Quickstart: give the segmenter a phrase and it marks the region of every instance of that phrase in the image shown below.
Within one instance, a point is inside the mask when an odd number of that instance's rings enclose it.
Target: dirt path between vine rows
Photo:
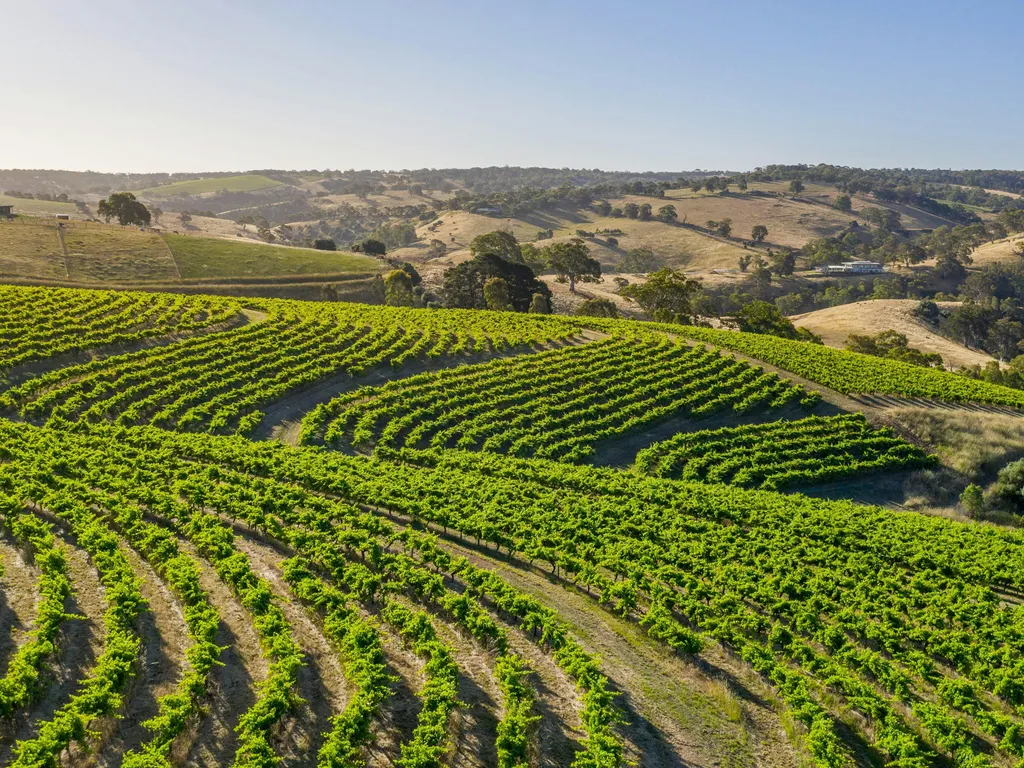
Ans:
[[[119,765],[125,751],[137,749],[154,735],[141,724],[159,713],[158,698],[173,692],[182,676],[186,649],[190,642],[181,608],[172,592],[149,564],[136,552],[122,542],[133,570],[141,582],[140,589],[149,606],[140,614],[139,633],[143,643],[137,676],[126,691],[120,719],[104,724],[110,732],[101,739],[101,746],[89,755],[80,755],[76,765],[110,768]]]
[[[630,756],[645,768],[735,765],[795,768],[799,761],[773,708],[771,692],[741,664],[729,658],[718,646],[707,649],[696,662],[681,659],[646,636],[641,628],[600,608],[592,598],[534,568],[521,563],[513,565],[494,554],[447,538],[441,543],[446,549],[502,576],[511,585],[537,598],[571,627],[578,640],[601,659],[601,667],[620,694],[618,701],[630,722],[622,729]]]
[[[344,673],[335,650],[305,609],[289,598],[288,587],[280,574],[281,555],[249,538],[240,537],[236,539],[236,548],[248,557],[253,571],[270,584],[277,604],[283,611],[290,627],[295,641],[301,648],[305,662],[297,675],[296,693],[305,701],[295,712],[291,713],[275,737],[275,750],[282,759],[282,766],[308,765],[309,757],[318,753],[323,743],[323,737],[331,730],[330,718],[342,711],[349,697]]]
[[[11,538],[4,534],[0,538],[0,562],[3,568],[3,574],[0,580],[2,587],[0,594],[0,669],[6,669],[11,656],[26,640],[36,614],[40,597],[38,589],[39,572]]]
[[[7,765],[11,758],[11,747],[14,742],[32,738],[37,732],[37,722],[50,720],[54,713],[68,701],[77,688],[79,681],[88,675],[97,657],[101,653],[104,639],[103,614],[106,609],[105,592],[95,568],[84,551],[56,525],[55,534],[67,553],[68,576],[75,591],[66,603],[66,609],[71,616],[64,621],[57,643],[57,651],[45,661],[41,678],[44,692],[40,699],[3,727],[4,742],[0,749],[0,764]]]

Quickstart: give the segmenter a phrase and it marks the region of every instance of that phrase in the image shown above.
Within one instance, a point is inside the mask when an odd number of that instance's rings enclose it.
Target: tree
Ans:
[[[131,192],[119,192],[112,194],[107,198],[100,201],[97,208],[98,215],[109,223],[115,217],[122,226],[132,225],[143,226],[149,225],[151,220],[151,213]]]
[[[530,243],[525,243],[520,246],[520,250],[523,261],[535,274],[541,274],[546,270],[547,266],[545,252]]]
[[[739,256],[738,261],[738,266],[741,272],[744,273],[746,272],[751,262],[751,255],[744,253]]]
[[[661,266],[661,261],[651,249],[642,247],[629,250],[623,260],[619,265],[619,270],[634,273],[647,273],[653,271]]]
[[[520,247],[514,235],[504,231],[495,231],[475,237],[470,244],[470,254],[475,257],[485,254],[494,254],[511,263],[518,264],[525,264]]]
[[[978,485],[971,483],[965,488],[960,497],[961,504],[967,512],[970,517],[976,519],[983,515],[985,508],[984,498],[982,489]]]
[[[602,216],[609,216],[612,211],[612,205],[606,200],[599,200],[593,205],[597,213]]]
[[[785,317],[777,306],[765,301],[756,300],[745,303],[736,315],[735,320],[738,330],[746,332],[778,336],[784,338],[821,343],[819,338],[806,329],[797,329],[789,319]]]
[[[581,238],[573,238],[567,242],[557,243],[546,249],[547,259],[549,265],[561,281],[569,280],[570,292],[575,293],[576,282],[595,282],[600,279],[601,273],[600,263],[595,259],[591,258],[589,249]]]
[[[532,297],[529,309],[529,313],[538,314],[551,314],[551,306],[548,296],[536,292]]]
[[[192,220],[192,215],[187,211],[181,212],[179,217],[181,223],[183,227],[187,227]]]
[[[777,252],[769,251],[769,270],[774,274],[780,277],[792,275],[795,269],[796,261],[794,252],[788,248],[784,248]]]
[[[574,314],[578,316],[593,317],[614,318],[618,318],[618,310],[614,302],[608,299],[600,298],[596,298],[585,301],[574,310]]]
[[[650,221],[652,218],[652,206],[647,203],[643,203],[639,208],[638,212],[638,216],[639,220],[644,221]]]
[[[620,291],[621,295],[634,299],[648,315],[658,322],[693,323],[693,301],[702,288],[700,281],[688,279],[682,272],[668,268],[663,268],[649,275],[645,284],[634,284],[627,286]]]
[[[483,254],[443,272],[441,293],[446,306],[455,308],[486,309],[487,303],[484,294],[484,284],[492,277],[501,277],[508,285],[508,301],[514,311],[525,312],[531,307],[534,293],[550,298],[550,290],[542,281],[538,280],[532,270],[526,265],[513,264],[494,254]]]
[[[768,230],[766,226],[762,224],[753,225],[751,232],[751,237],[754,241],[759,243],[765,240],[768,234]]]
[[[944,367],[942,357],[936,353],[926,353],[909,346],[907,336],[894,330],[887,330],[873,336],[850,335],[847,340],[846,348],[852,351],[873,356],[889,358],[916,365],[940,369]]]
[[[1019,460],[1008,464],[998,473],[996,484],[992,492],[992,498],[994,505],[1018,515],[1024,514],[1024,460]]]
[[[896,232],[902,230],[901,215],[896,211],[874,207],[870,207],[863,210],[863,215],[867,220],[880,229],[886,232]]]
[[[737,183],[738,190],[745,192],[748,188],[748,183],[745,177],[740,177]]]
[[[356,252],[361,252],[373,256],[384,256],[387,252],[387,246],[380,240],[372,237],[365,239],[361,242],[354,245],[352,250]]]
[[[314,241],[313,245],[314,249],[325,251],[337,251],[337,246],[334,240],[330,238],[319,238]]]
[[[799,179],[795,179],[790,182],[789,191],[794,194],[798,194],[804,191],[805,188],[803,183]]]
[[[691,183],[691,191],[696,193],[700,191],[704,184],[701,180],[697,179]]]
[[[706,224],[707,228],[723,237],[728,237],[731,233],[731,226],[732,222],[731,218],[726,218],[720,221],[712,220],[707,220]]]
[[[422,277],[411,263],[406,261],[399,261],[395,259],[389,259],[388,262],[393,268],[402,270],[408,275],[414,288],[422,284]]]
[[[832,204],[835,209],[848,214],[852,209],[852,201],[850,196],[846,194],[839,194]]]
[[[709,177],[704,181],[703,185],[705,190],[709,192],[715,192],[718,186],[718,181],[717,177]]]
[[[150,210],[153,219],[156,223],[160,223],[160,218],[164,213],[162,209],[154,205]]]
[[[427,254],[429,258],[438,258],[444,256],[447,250],[447,245],[442,240],[434,238],[430,240]]]
[[[634,219],[638,218],[639,212],[639,207],[636,203],[628,202],[623,207],[623,212],[627,218]]]
[[[1010,361],[1020,354],[1020,344],[1024,337],[1024,326],[1019,322],[1003,317],[992,324],[987,337],[986,349],[1004,361]]]
[[[387,305],[399,307],[410,307],[414,305],[414,298],[412,281],[407,273],[399,268],[387,273],[384,277],[385,301]]]
[[[678,214],[674,205],[669,204],[658,208],[658,218],[665,223],[670,223],[675,222],[678,218]]]
[[[501,277],[491,277],[485,281],[483,291],[486,304],[488,309],[495,311],[511,311],[512,307],[509,301],[509,287],[507,282]]]
[[[619,242],[617,238],[613,236],[607,236],[605,240],[606,245],[611,248],[618,248]]]

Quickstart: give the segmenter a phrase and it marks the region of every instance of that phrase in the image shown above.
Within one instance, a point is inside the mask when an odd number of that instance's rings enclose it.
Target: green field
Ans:
[[[327,274],[354,272],[374,273],[380,270],[379,262],[369,257],[343,252],[332,252],[217,239],[165,234],[164,239],[172,251],[182,278],[237,277],[263,277],[281,275]]]
[[[47,201],[30,199],[24,199],[0,194],[0,206],[13,205],[15,214],[39,215],[47,215],[60,213],[73,214],[78,210],[73,203]]]
[[[281,186],[281,182],[259,174],[244,174],[233,176],[188,180],[139,191],[137,195],[141,197],[156,198],[164,198],[182,195],[200,195],[225,190],[229,192],[252,192]]]

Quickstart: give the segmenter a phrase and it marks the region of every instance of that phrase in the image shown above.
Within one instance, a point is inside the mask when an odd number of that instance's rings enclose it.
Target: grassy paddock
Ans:
[[[370,257],[344,252],[333,252],[302,248],[280,247],[256,243],[166,234],[162,236],[172,251],[183,278],[226,277],[265,277],[281,275],[330,274],[352,272],[375,273],[380,270],[380,263]]]
[[[62,279],[66,277],[62,252],[57,227],[55,222],[32,218],[19,218],[12,221],[0,221],[0,274],[42,278]]]
[[[64,227],[64,240],[67,254],[68,274],[70,280],[113,282],[177,279],[178,275],[170,250],[156,232],[98,224],[74,222]]]
[[[137,195],[152,198],[162,198],[183,195],[197,195],[225,190],[232,192],[251,192],[281,186],[281,182],[259,174],[245,174],[234,176],[188,180],[139,191]]]

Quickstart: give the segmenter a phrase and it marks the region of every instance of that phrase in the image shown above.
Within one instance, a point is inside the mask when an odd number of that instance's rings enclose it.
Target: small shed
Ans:
[[[55,214],[55,218],[59,220],[70,220],[70,214],[59,213]]]
[[[0,218],[13,219],[14,215],[13,210],[13,205],[0,205]]]

